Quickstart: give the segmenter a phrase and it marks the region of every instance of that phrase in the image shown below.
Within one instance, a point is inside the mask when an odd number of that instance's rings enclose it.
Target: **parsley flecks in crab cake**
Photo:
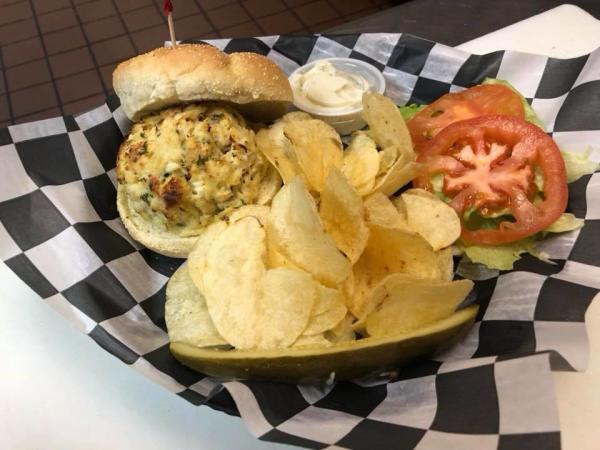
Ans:
[[[173,48],[161,48],[126,61],[117,67],[113,75],[113,84],[126,116],[135,121],[128,136],[121,146],[117,159],[117,204],[120,216],[132,237],[147,247],[168,256],[185,257],[205,227],[217,220],[224,219],[239,207],[251,204],[268,204],[282,183],[277,171],[257,149],[254,132],[244,117],[257,122],[269,122],[285,113],[292,99],[291,89],[284,73],[264,56],[251,53],[235,53],[228,55],[209,45],[180,45]]]

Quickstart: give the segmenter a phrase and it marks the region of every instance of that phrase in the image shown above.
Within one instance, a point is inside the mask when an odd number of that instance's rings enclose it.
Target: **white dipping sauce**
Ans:
[[[320,109],[328,109],[353,108],[360,107],[363,93],[369,89],[369,85],[366,79],[359,75],[335,68],[329,61],[318,61],[312,68],[305,72],[296,74],[290,81],[295,97],[295,103],[301,104]]]

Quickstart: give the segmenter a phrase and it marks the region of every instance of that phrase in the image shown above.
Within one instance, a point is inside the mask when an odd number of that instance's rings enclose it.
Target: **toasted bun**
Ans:
[[[210,45],[198,44],[185,44],[172,47],[163,47],[135,57],[120,64],[113,73],[113,87],[121,102],[124,112],[134,122],[146,113],[179,103],[194,102],[207,100],[226,101],[240,106],[240,111],[251,119],[259,121],[271,121],[285,113],[293,98],[291,87],[285,74],[276,64],[260,54],[252,53],[233,53],[229,55]]]
[[[129,206],[129,199],[125,191],[125,186],[119,185],[117,191],[117,208],[123,223],[132,238],[151,250],[169,257],[186,258],[197,240],[197,236],[189,237],[180,237],[173,233],[158,232],[153,228],[151,223],[146,222],[135,214]]]

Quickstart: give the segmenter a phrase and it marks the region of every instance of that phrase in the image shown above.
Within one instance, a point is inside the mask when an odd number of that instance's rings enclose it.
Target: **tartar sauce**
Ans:
[[[294,75],[290,81],[294,94],[296,103],[319,109],[335,109],[360,107],[363,93],[369,89],[369,84],[362,76],[338,69],[328,61],[318,61],[312,68],[305,72]]]

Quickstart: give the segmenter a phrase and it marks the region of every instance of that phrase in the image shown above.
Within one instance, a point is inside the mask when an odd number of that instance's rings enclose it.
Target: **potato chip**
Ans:
[[[409,226],[428,241],[435,250],[447,247],[453,243],[460,237],[461,231],[461,225],[460,220],[454,209],[450,206],[431,193],[421,189],[412,189],[405,192],[401,196],[406,207],[407,219]]]
[[[267,225],[267,231],[269,235],[269,243],[273,244],[276,250],[300,268],[311,274],[319,281],[328,287],[335,287],[346,278],[351,270],[351,264],[337,248],[332,238],[325,233],[318,214],[314,200],[303,185],[301,178],[295,178],[291,183],[283,187],[273,199]]]
[[[327,347],[333,345],[332,342],[325,338],[324,333],[309,335],[302,335],[294,342],[292,346],[293,348],[312,347]]]
[[[368,313],[370,313],[385,297],[386,293],[384,289],[379,287],[382,282],[390,273],[384,266],[375,264],[371,265],[373,256],[370,252],[362,256],[353,268],[354,276],[354,295],[347,304],[348,308],[354,316],[358,319],[358,323],[354,324],[356,330],[360,330]]]
[[[263,180],[260,186],[256,201],[257,205],[264,205],[268,204],[276,193],[280,188],[282,184],[282,179],[278,171],[272,164],[268,169],[267,176]]]
[[[447,247],[447,248],[437,251],[436,255],[438,263],[438,267],[440,272],[440,279],[444,281],[451,281],[454,276],[454,264],[452,247]]]
[[[185,262],[173,275],[168,282],[166,290],[165,319],[171,342],[181,342],[200,347],[222,345],[227,345],[227,341],[219,334],[209,314],[204,296],[197,288],[190,277],[187,264]]]
[[[343,296],[345,304],[348,308],[351,303],[352,299],[354,296],[354,278],[353,271],[350,271],[348,276],[343,282],[339,284],[339,289]]]
[[[370,283],[364,282],[361,287],[362,296],[357,296],[355,303],[358,314],[359,313],[357,321],[353,322],[352,327],[354,331],[364,334],[366,325],[366,320],[370,313],[372,312],[381,304],[388,294],[385,285],[386,278],[395,275],[383,272],[372,279]],[[373,281],[378,280],[376,283]]]
[[[414,160],[415,156],[412,145],[411,136],[404,120],[401,115],[397,106],[392,100],[378,93],[372,92],[368,92],[363,95],[363,116],[369,127],[369,133],[381,149],[394,146],[397,148],[398,154],[408,159]]]
[[[297,175],[304,176],[298,163],[294,149],[290,141],[285,137],[283,132],[284,126],[283,122],[278,122],[269,128],[260,130],[256,135],[256,141],[257,147],[277,170],[286,185]]]
[[[349,312],[335,327],[329,330],[324,333],[324,337],[329,341],[334,344],[339,343],[350,342],[356,340],[356,336],[354,331],[352,325],[355,319]]]
[[[386,195],[391,196],[402,187],[407,184],[418,175],[421,169],[421,165],[410,159],[412,157],[401,156],[387,172],[377,178],[373,190],[381,192]]]
[[[460,280],[452,282],[416,278],[402,274],[396,274],[387,278],[385,285],[388,295],[379,308],[368,316],[366,323],[367,333],[372,336],[402,335],[450,316],[469,293],[473,286],[473,282],[469,280]]]
[[[380,156],[375,143],[366,133],[358,133],[353,135],[349,144],[344,153],[343,159],[342,172],[361,196],[370,193],[375,183],[375,178],[379,172],[380,162]]]
[[[319,213],[326,232],[332,237],[336,244],[338,249],[342,251],[353,264],[357,261],[367,243],[369,231],[365,223],[362,199],[354,189],[350,183],[337,168],[332,168],[328,175],[324,189],[321,195]]]
[[[268,206],[256,205],[245,205],[235,210],[229,215],[228,222],[230,223],[234,223],[246,217],[253,217],[257,219],[264,228],[266,224],[270,209]]]
[[[267,268],[285,268],[297,270],[301,270],[299,267],[292,263],[289,259],[284,256],[277,250],[275,245],[269,244],[269,240],[267,237]]]
[[[284,115],[281,119],[285,122],[304,121],[313,120],[313,117],[309,114],[305,112],[301,111],[293,111]]]
[[[316,316],[331,310],[339,308],[339,304],[344,305],[344,301],[342,293],[337,289],[327,287],[317,283],[317,296],[310,316]]]
[[[376,192],[365,199],[364,203],[364,207],[366,211],[367,224],[385,228],[396,228],[408,230],[408,225],[406,221],[406,217],[402,215],[387,196],[379,192]]]
[[[341,168],[343,163],[343,150],[340,137],[334,129],[326,123],[319,120],[304,120],[300,121],[284,122],[284,134],[292,143],[297,160],[311,190],[322,193],[328,173],[332,167]]]
[[[263,295],[256,307],[260,313],[255,323],[257,337],[256,348],[262,349],[275,348],[286,348],[293,344],[307,327],[318,291],[320,287],[308,273],[282,268],[268,270],[263,280]]]
[[[209,312],[218,331],[230,344],[237,348],[255,348],[258,342],[258,334],[271,324],[261,322],[261,312],[258,307],[262,293],[262,283],[266,270],[264,262],[266,258],[265,239],[265,231],[256,218],[247,217],[226,227],[221,233],[217,235],[208,249],[204,270],[190,270],[191,277],[197,284],[196,277],[202,277],[201,287],[207,302]],[[190,257],[190,269],[192,268],[193,253]]]
[[[379,158],[379,167],[377,175],[385,175],[399,158],[397,146],[390,146],[392,147],[387,147],[378,152]]]
[[[381,299],[381,293],[373,290],[377,285],[389,275],[393,273],[404,273],[419,277],[438,280],[441,276],[437,256],[429,244],[419,235],[401,228],[390,228],[373,225],[370,229],[370,235],[367,247],[353,268],[354,282],[354,295],[348,307],[355,316],[360,319],[374,307]]]
[[[373,225],[367,248],[371,251],[376,252],[376,259],[383,267],[388,268],[390,272],[411,274],[418,277],[434,279],[439,278],[440,274],[435,253],[426,240],[416,233],[396,228],[384,228]]]
[[[344,304],[344,300],[342,295],[338,290],[322,286],[318,286],[316,300],[308,323],[302,334],[305,335],[312,335],[322,333],[333,328],[345,317],[347,310]]]
[[[399,213],[402,217],[405,223],[407,224],[407,215],[406,206],[401,196],[396,196],[398,197],[393,197],[391,200],[393,204],[396,208]]]
[[[218,235],[227,228],[227,224],[222,221],[218,221],[205,228],[196,241],[192,250],[188,256],[188,265],[191,278],[198,289],[202,292],[204,292],[202,280],[203,280],[202,275],[205,268],[207,254],[210,247]]]

